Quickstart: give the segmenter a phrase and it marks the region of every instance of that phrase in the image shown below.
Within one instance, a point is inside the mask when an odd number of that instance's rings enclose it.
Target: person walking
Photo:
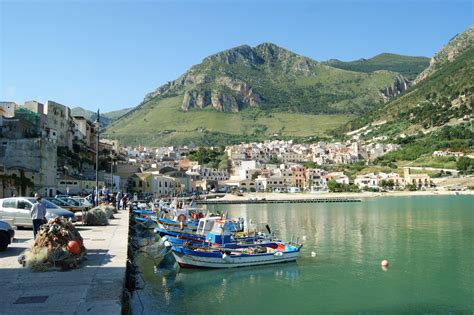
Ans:
[[[122,198],[122,194],[120,190],[116,195],[116,209],[119,210],[120,208],[120,203]]]
[[[122,209],[125,210],[126,210],[128,198],[127,199],[127,195],[128,194],[124,193],[124,197],[123,195],[121,202],[122,200]]]
[[[35,197],[36,201],[31,209],[30,214],[32,219],[34,239],[36,239],[36,236],[39,231],[41,225],[45,223],[46,219],[46,206],[42,203],[41,196],[37,193],[35,193]]]

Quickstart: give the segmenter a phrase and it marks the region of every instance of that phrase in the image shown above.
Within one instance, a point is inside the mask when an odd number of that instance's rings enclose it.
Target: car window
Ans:
[[[31,209],[31,204],[26,201],[22,200],[18,200],[17,207],[17,209],[27,209],[27,210]]]
[[[42,202],[46,207],[47,208],[61,208],[59,207],[53,203],[48,200],[43,199]]]
[[[14,199],[5,199],[3,202],[3,208],[16,208],[16,200]]]

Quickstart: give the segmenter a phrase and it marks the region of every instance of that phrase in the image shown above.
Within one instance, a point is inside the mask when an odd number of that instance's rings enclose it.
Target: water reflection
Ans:
[[[147,311],[165,313],[258,313],[283,312],[324,313],[338,311],[342,313],[372,310],[384,313],[428,313],[438,310],[472,310],[472,284],[474,280],[472,257],[474,250],[474,214],[472,210],[473,198],[443,197],[430,198],[418,197],[414,198],[390,198],[368,199],[360,203],[334,204],[271,204],[219,206],[219,210],[228,211],[230,217],[242,217],[255,223],[268,224],[282,240],[299,236],[304,243],[301,254],[296,263],[291,263],[225,270],[185,270],[179,268],[160,245],[156,245],[154,236],[145,233],[146,252],[140,252],[138,260],[145,286],[139,293],[145,296]],[[382,259],[390,260],[390,270],[381,269],[380,263]]]

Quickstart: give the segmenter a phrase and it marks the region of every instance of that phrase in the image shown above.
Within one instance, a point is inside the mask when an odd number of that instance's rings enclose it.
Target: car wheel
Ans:
[[[0,251],[2,251],[6,249],[10,241],[9,237],[6,232],[1,231],[0,234]]]

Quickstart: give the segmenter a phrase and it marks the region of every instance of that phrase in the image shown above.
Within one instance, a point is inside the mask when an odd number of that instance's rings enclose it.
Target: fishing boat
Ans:
[[[251,266],[287,262],[296,260],[300,251],[301,245],[286,243],[279,243],[266,246],[258,245],[241,248],[188,248],[180,246],[171,246],[171,252],[181,268],[231,268]]]
[[[201,218],[196,232],[191,234],[165,231],[159,228],[155,228],[155,232],[159,233],[162,237],[161,241],[166,247],[191,245],[189,246],[202,247],[210,246],[217,247],[246,247],[253,244],[273,244],[276,240],[271,235],[269,227],[267,227],[270,234],[268,236],[263,233],[256,233],[246,234],[242,233],[244,229],[244,223],[243,219],[236,220],[224,219],[220,217]]]

